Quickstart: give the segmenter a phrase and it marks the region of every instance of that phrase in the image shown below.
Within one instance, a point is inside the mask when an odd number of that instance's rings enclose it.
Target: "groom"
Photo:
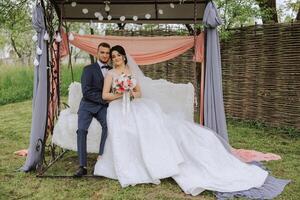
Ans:
[[[104,42],[99,44],[97,52],[97,62],[93,64],[86,66],[84,69],[81,77],[82,91],[83,96],[81,100],[78,112],[78,119],[77,142],[77,147],[79,159],[79,168],[73,176],[80,177],[87,174],[87,144],[86,140],[88,132],[89,127],[94,116],[98,121],[99,121],[102,127],[102,133],[100,145],[99,150],[99,157],[103,154],[105,142],[107,137],[107,128],[106,115],[107,111],[108,103],[102,99],[102,90],[104,83],[104,78],[107,72],[112,67],[108,66],[109,57],[110,45]]]

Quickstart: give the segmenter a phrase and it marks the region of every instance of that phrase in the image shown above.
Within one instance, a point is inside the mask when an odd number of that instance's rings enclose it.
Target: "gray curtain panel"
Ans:
[[[35,8],[33,12],[32,18],[32,22],[33,26],[37,33],[38,38],[37,45],[42,51],[42,55],[36,55],[39,65],[34,67],[34,86],[33,90],[32,113],[32,119],[30,140],[30,144],[28,149],[28,153],[25,164],[21,169],[26,172],[31,170],[35,170],[38,163],[40,161],[42,148],[42,142],[44,138],[46,122],[47,118],[47,42],[43,39],[45,32],[44,14],[42,6],[39,3]],[[39,143],[40,147],[36,148]]]
[[[219,134],[222,138],[228,142],[228,138],[226,120],[223,101],[222,80],[221,60],[220,51],[219,36],[217,31],[217,27],[221,24],[221,20],[218,14],[217,8],[213,2],[209,2],[206,7],[203,18],[203,22],[206,27],[206,58],[205,79],[204,102],[204,125]]]
[[[221,20],[218,14],[217,9],[214,3],[212,1],[207,4],[204,15],[203,20],[207,30],[206,64],[204,104],[204,125],[210,128],[215,131],[224,139],[228,142],[228,136],[227,132],[226,119],[224,110],[222,86],[222,77],[221,62],[219,38],[217,28],[221,24]],[[251,199],[272,199],[281,194],[284,188],[291,180],[278,179],[269,174],[269,175],[262,186],[258,188],[252,188],[248,190],[224,193],[218,192],[216,194],[218,200],[231,199],[235,197],[245,197]],[[256,162],[251,164],[257,165],[262,168],[265,168],[260,162]]]
[[[276,178],[271,175],[270,171],[269,174],[264,183],[261,187],[257,188],[251,188],[248,190],[232,192],[216,192],[215,194],[217,198],[217,200],[227,200],[232,199],[236,197],[243,197],[249,199],[255,199],[259,200],[266,199],[273,199],[280,195],[283,191],[286,185],[290,183],[290,180],[280,179]],[[261,168],[266,170],[266,168],[259,162],[253,162],[250,164],[256,165]]]

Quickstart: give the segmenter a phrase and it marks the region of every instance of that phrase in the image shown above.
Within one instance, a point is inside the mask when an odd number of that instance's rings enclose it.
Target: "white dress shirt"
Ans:
[[[101,61],[97,60],[98,65],[100,66],[101,71],[103,75],[103,77],[105,77],[107,72],[108,72],[108,69],[106,68],[101,68],[103,65],[107,65],[108,64],[103,64]]]

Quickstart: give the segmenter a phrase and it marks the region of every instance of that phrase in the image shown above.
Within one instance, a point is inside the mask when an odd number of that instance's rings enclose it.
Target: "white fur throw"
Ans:
[[[63,148],[71,150],[77,151],[77,133],[76,133],[78,126],[78,116],[77,114],[82,96],[81,83],[77,82],[72,82],[69,87],[69,91],[68,102],[69,108],[62,110],[54,128],[52,140],[53,143]],[[100,124],[94,117],[88,130],[87,141],[87,152],[96,153],[99,151],[99,147],[102,129]]]
[[[70,108],[67,109],[63,110],[60,113],[60,114],[59,118],[54,128],[52,140],[53,143],[63,148],[71,150],[77,151],[77,134],[76,132],[78,127],[77,126],[78,115],[71,112]],[[100,124],[94,117],[93,119],[90,126],[88,130],[87,141],[87,152],[98,153],[102,129]]]
[[[70,112],[76,114],[79,108],[79,106],[82,96],[81,83],[77,82],[72,82],[69,87],[68,90],[69,90],[68,103],[69,107],[70,105]]]
[[[194,88],[192,84],[176,84],[168,82],[165,80],[149,80],[148,84],[145,79],[144,89],[145,87],[149,93],[143,93],[143,98],[150,98],[157,102],[165,113],[170,114],[177,117],[185,118],[186,120],[193,121]],[[53,143],[66,149],[77,151],[77,135],[76,131],[78,127],[78,117],[77,113],[82,96],[81,84],[77,82],[72,82],[69,87],[69,93],[68,102],[69,108],[61,111],[60,115],[56,124],[54,128],[52,140]],[[96,153],[99,151],[99,147],[102,129],[100,123],[94,118],[88,130],[87,141],[87,151],[90,152]]]

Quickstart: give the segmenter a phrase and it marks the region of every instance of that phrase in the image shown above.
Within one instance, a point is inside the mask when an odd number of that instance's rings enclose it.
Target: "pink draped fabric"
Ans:
[[[264,153],[257,151],[253,150],[241,149],[231,149],[232,153],[238,157],[243,161],[246,162],[261,161],[267,161],[276,160],[280,160],[281,158],[279,155],[271,153]]]
[[[27,156],[28,152],[28,150],[26,149],[23,149],[19,150],[13,153],[15,154],[15,155],[24,157]]]
[[[124,47],[127,53],[133,57],[137,64],[142,65],[152,64],[162,62],[176,57],[182,54],[195,45],[195,51],[194,60],[197,62],[202,62],[204,57],[204,32],[195,38],[193,36],[189,36],[147,37],[135,37],[113,36],[84,35],[74,34],[73,32],[74,39],[69,41],[69,43],[87,52],[92,55],[96,56],[98,44],[101,42],[107,42],[112,46],[116,45],[120,45]],[[64,32],[62,35],[63,40],[62,45],[62,52],[61,57],[68,55],[68,48],[67,43],[68,41],[67,36]]]

